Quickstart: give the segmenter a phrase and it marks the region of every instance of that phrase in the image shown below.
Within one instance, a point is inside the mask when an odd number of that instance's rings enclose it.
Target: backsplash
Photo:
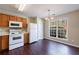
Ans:
[[[28,31],[24,29],[25,30],[22,30],[23,33]]]
[[[9,35],[9,29],[8,28],[4,28],[0,27],[0,36],[7,35]]]

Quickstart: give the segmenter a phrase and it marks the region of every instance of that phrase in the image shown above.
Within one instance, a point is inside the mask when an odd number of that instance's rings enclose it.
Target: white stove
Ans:
[[[24,45],[23,35],[22,30],[16,29],[10,29],[9,38],[9,50],[10,50],[20,47]]]

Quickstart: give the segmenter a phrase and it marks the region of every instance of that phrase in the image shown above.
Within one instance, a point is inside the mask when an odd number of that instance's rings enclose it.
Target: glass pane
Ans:
[[[56,37],[56,28],[57,24],[56,26],[56,21],[52,21],[54,22],[50,22],[50,36],[55,37]]]
[[[59,20],[58,23],[58,37],[61,38],[66,38],[67,28],[67,20]]]

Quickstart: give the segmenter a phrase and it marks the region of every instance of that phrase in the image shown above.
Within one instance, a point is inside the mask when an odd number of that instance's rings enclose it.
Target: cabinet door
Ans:
[[[2,50],[10,48],[9,47],[9,36],[7,35],[3,36],[2,37]]]
[[[24,33],[24,43],[29,43],[29,33]]]
[[[1,43],[2,37],[0,35],[0,52],[1,50],[1,46],[2,44]]]
[[[1,14],[0,15],[0,26],[2,26]]]
[[[1,14],[1,26],[6,27],[10,26],[9,25],[9,16],[4,14]]]
[[[27,24],[29,24],[30,20],[31,19],[27,19]]]
[[[16,21],[16,16],[9,16],[9,20],[12,21]]]
[[[26,29],[27,27],[27,19],[24,18],[22,19],[23,23],[23,28]]]
[[[22,22],[22,18],[21,17],[17,17],[17,21],[20,22]]]

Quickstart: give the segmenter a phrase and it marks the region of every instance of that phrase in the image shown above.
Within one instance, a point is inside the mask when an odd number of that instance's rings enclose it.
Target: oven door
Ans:
[[[23,41],[23,35],[19,34],[15,35],[10,35],[9,38],[9,44],[12,45],[20,43],[24,42]]]

